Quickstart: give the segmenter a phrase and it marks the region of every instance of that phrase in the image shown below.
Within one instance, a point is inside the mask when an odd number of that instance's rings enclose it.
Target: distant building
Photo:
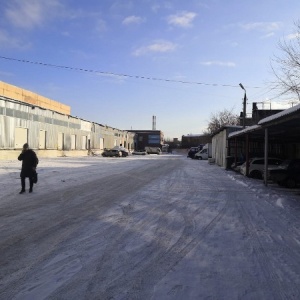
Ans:
[[[264,109],[258,109],[257,102],[253,102],[252,107],[252,124],[250,125],[254,125],[258,124],[259,121],[265,118],[278,113],[284,110],[280,109],[282,110]]]
[[[146,146],[147,147],[159,147],[161,150],[163,143],[164,145],[164,134],[159,130],[127,130],[128,132],[133,133],[135,134],[134,143],[134,149],[137,150],[144,150]]]
[[[188,135],[183,135],[182,138],[181,143],[181,147],[184,148],[196,147],[200,145],[205,145],[203,144],[211,143],[212,139],[211,135],[207,134],[192,134]]]
[[[262,102],[253,102],[252,105],[252,113],[251,117],[246,117],[245,120],[245,126],[252,126],[258,124],[259,121],[265,118],[283,111],[282,109],[280,110],[276,110],[269,108],[271,109],[264,109],[264,107]],[[244,125],[243,124],[243,112],[241,112],[240,115],[240,126]],[[260,108],[258,108],[258,104],[263,107],[262,109]]]

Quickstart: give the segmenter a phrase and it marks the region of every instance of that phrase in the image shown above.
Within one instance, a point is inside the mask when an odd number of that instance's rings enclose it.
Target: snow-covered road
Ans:
[[[20,187],[19,173],[21,164],[17,161],[1,161],[0,174],[0,299],[173,299],[300,299],[300,191],[283,189],[276,186],[265,187],[261,181],[253,180],[203,161],[192,160],[180,155],[151,155],[146,157],[106,158],[98,157],[41,159],[38,169],[39,180],[32,194],[18,194]]]

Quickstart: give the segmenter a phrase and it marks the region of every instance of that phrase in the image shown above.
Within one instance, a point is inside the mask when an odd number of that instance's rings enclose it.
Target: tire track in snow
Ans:
[[[150,170],[149,167],[140,168],[139,171],[127,176],[129,180],[116,181],[113,185],[104,190],[101,197],[104,201],[108,201],[114,206],[120,207],[123,214],[120,216],[115,216],[110,222],[112,224],[103,231],[99,227],[99,236],[103,234],[108,242],[98,255],[85,262],[79,278],[75,279],[69,284],[65,285],[63,289],[59,289],[52,296],[54,300],[57,295],[62,295],[66,293],[70,296],[73,293],[78,296],[76,287],[80,287],[82,297],[93,297],[93,290],[98,296],[99,282],[103,285],[107,282],[118,281],[120,276],[124,276],[123,269],[124,265],[132,266],[131,259],[123,249],[124,245],[130,238],[134,230],[135,203],[132,200],[129,204],[123,205],[123,199],[131,199],[132,192],[151,183],[153,180],[160,181],[160,176],[164,176],[169,173],[181,163],[178,159],[172,165],[169,161],[165,164],[157,163],[160,168],[160,172],[159,177],[155,171],[157,168],[152,162]],[[89,247],[88,251],[95,251],[94,248],[99,248],[98,241],[91,241]],[[97,195],[97,191],[90,191],[87,198],[92,198]],[[90,241],[86,239],[82,245],[81,253],[85,251],[84,245]],[[112,193],[118,195],[114,201],[111,200]],[[82,278],[84,273],[89,280],[83,282]],[[97,209],[105,208],[105,203],[102,203]],[[124,191],[130,191],[129,196],[125,195],[123,198]],[[91,239],[96,240],[98,235],[93,235]],[[139,227],[148,225],[145,223],[141,223]],[[159,210],[155,211],[155,207],[152,212],[159,212]],[[149,176],[141,176],[144,174],[149,174]],[[163,202],[159,205],[165,205]],[[89,201],[87,204],[90,206]]]
[[[87,183],[66,189],[63,193],[59,191],[46,195],[39,201],[34,202],[34,198],[39,198],[34,194],[30,203],[23,203],[19,208],[20,212],[24,207],[24,210],[29,211],[36,207],[46,212],[45,215],[34,223],[32,228],[27,226],[14,235],[14,240],[11,239],[7,241],[6,246],[15,248],[16,252],[9,261],[14,261],[15,268],[21,268],[22,272],[18,274],[15,272],[9,279],[10,293],[12,297],[20,292],[25,295],[28,292],[27,287],[31,289],[32,296],[36,289],[32,283],[40,278],[42,280],[46,271],[45,266],[56,257],[58,249],[64,250],[64,245],[67,245],[67,241],[76,239],[76,236],[81,229],[81,225],[87,226],[90,218],[92,221],[97,213],[94,208],[95,204],[99,205],[98,210],[104,210],[110,205],[114,205],[111,196],[114,190],[117,199],[130,190],[123,189],[127,187],[126,180],[126,174],[121,173],[114,177],[121,180],[116,182],[111,180],[114,175],[109,176],[99,184],[99,181],[95,178]],[[72,256],[63,261],[67,265],[69,261],[78,261],[78,266],[82,264],[77,258],[84,258],[84,253],[79,252],[82,245],[76,245],[73,242],[73,246],[77,248]],[[131,190],[142,186],[157,177],[150,172],[151,176],[148,176],[145,180],[142,176],[131,185]],[[153,164],[145,165],[138,170],[141,172],[156,168],[159,163]],[[106,190],[103,194],[103,198],[99,196],[99,189],[103,184],[107,186]],[[23,246],[21,247],[17,237],[21,237]],[[12,252],[7,249],[6,253],[11,257]],[[20,253],[21,250],[26,253],[25,258]],[[39,254],[36,258],[32,258],[35,252]],[[166,164],[165,171],[171,168]],[[30,261],[30,265],[26,264],[27,259]],[[7,244],[11,241],[11,247]],[[65,288],[58,288],[60,291]],[[85,274],[89,274],[88,269]],[[38,243],[39,247],[35,247]]]
[[[285,280],[281,287],[283,290],[289,290],[293,289],[293,294],[300,296],[300,288],[298,283],[300,279],[300,261],[299,242],[300,236],[299,231],[294,227],[299,224],[299,220],[295,220],[292,215],[290,220],[287,219],[286,211],[277,207],[266,198],[266,202],[258,201],[253,201],[250,208],[246,209],[250,220],[252,219],[251,214],[253,208],[256,212],[263,211],[268,211],[268,214],[263,214],[260,218],[256,218],[259,222],[253,225],[253,229],[264,247],[271,248],[273,255],[269,257],[270,262],[276,271],[278,279],[281,283],[281,278],[284,276]],[[266,204],[268,207],[264,207]],[[288,215],[290,217],[290,211]],[[289,282],[288,285],[285,283]]]
[[[241,218],[248,236],[251,238],[251,245],[258,260],[258,262],[262,270],[270,291],[271,291],[273,295],[273,299],[290,299],[288,295],[285,291],[280,279],[276,271],[276,266],[272,262],[272,257],[268,254],[263,245],[252,222],[250,217],[246,210],[245,210],[241,201],[237,200],[235,194],[233,196],[241,214],[242,218]]]
[[[151,184],[149,196],[147,193],[147,187],[145,187],[146,191],[142,191],[139,197],[150,197],[156,201],[152,204],[156,206],[142,214],[136,222],[134,215],[134,201],[132,201],[126,206],[122,206],[123,216],[119,220],[119,225],[123,230],[117,230],[114,235],[113,242],[106,248],[105,253],[98,265],[97,272],[105,273],[110,274],[109,279],[102,275],[97,275],[97,282],[101,281],[104,285],[111,278],[115,278],[119,286],[125,274],[114,272],[110,269],[115,260],[122,261],[118,263],[122,266],[122,270],[127,270],[126,278],[133,276],[138,270],[142,270],[146,260],[150,261],[154,260],[155,261],[160,254],[156,249],[161,249],[160,243],[163,242],[165,248],[169,248],[172,238],[168,233],[168,220],[167,216],[173,210],[174,205],[178,204],[179,200],[164,202],[166,201],[161,202],[162,195],[162,191],[165,191],[164,197],[168,199],[172,199],[172,197],[177,195],[177,199],[182,199],[176,194],[180,193],[174,184],[174,172],[169,176],[167,181],[163,180],[164,181],[157,180],[156,185]],[[147,244],[143,260],[139,261],[135,261],[134,266],[132,263],[132,257],[124,251],[117,255],[117,258],[111,254],[116,253],[116,249],[122,246],[126,249],[126,244],[131,238],[132,232],[135,228],[142,229],[153,225],[153,217],[149,218],[149,214],[159,216],[157,220],[154,220],[156,229],[155,232],[155,241]],[[99,288],[92,283],[91,283],[88,288],[89,293],[93,293],[93,290]],[[106,285],[101,293],[100,291],[101,297],[105,297],[104,294],[109,289]],[[140,290],[137,284],[135,284],[135,291]],[[112,288],[113,294],[115,294],[116,288]],[[186,191],[181,190],[181,193],[185,193]],[[126,283],[126,288],[129,286]],[[107,285],[112,284],[108,282]]]
[[[216,225],[223,217],[227,207],[227,202],[222,209],[202,230],[199,234],[195,235],[190,235],[191,226],[185,227],[184,231],[177,243],[159,257],[159,259],[154,262],[152,261],[146,266],[132,279],[135,287],[138,287],[139,293],[140,298],[140,291],[146,299],[149,296],[153,286],[159,281],[177,264],[193,249],[195,248]],[[130,289],[124,299],[131,299],[132,293],[136,294],[134,289]],[[127,279],[124,283],[123,288],[119,289],[120,294],[128,284]],[[106,299],[109,299],[110,295],[108,294]],[[115,289],[112,293],[115,294]]]
[[[260,242],[266,249],[271,249],[272,255],[267,255],[270,262],[270,267],[273,267],[276,273],[276,278],[281,282],[281,289],[284,291],[289,290],[291,294],[294,294],[296,299],[300,297],[300,288],[298,283],[300,280],[300,253],[299,249],[300,241],[300,223],[299,218],[298,203],[285,198],[285,194],[280,193],[277,189],[267,188],[263,186],[255,186],[256,182],[250,179],[248,184],[244,184],[247,189],[253,193],[254,199],[250,202],[239,202],[247,213],[248,220],[257,219],[255,226],[252,222],[252,228]],[[277,203],[278,198],[285,199],[286,203],[283,207],[279,207]],[[270,250],[264,251],[269,254]],[[291,288],[293,292],[291,293]]]
[[[151,263],[151,261],[155,261],[165,253],[165,249],[169,249],[172,245],[170,244],[171,238],[168,234],[167,223],[166,217],[175,207],[179,207],[181,212],[183,210],[184,200],[192,196],[190,192],[189,183],[190,178],[184,174],[183,180],[186,184],[181,183],[180,188],[176,183],[176,177],[182,177],[174,171],[167,182],[158,180],[158,187],[151,185],[150,195],[155,199],[157,207],[152,208],[141,216],[138,223],[133,224],[135,211],[134,208],[134,201],[129,202],[126,207],[122,209],[124,213],[118,220],[118,227],[109,229],[108,232],[103,233],[109,241],[109,245],[105,248],[104,253],[98,260],[89,264],[86,273],[92,274],[95,273],[95,275],[86,289],[86,293],[85,297],[89,298],[97,294],[102,296],[109,285],[117,284],[119,286],[125,276],[127,278],[135,278],[135,274],[142,271],[145,266],[145,262]],[[147,215],[149,212],[160,216],[157,222],[156,238],[158,237],[157,241],[148,245],[143,261],[137,261],[124,250],[125,244],[129,241],[132,234],[133,226],[139,229],[145,228],[149,225],[151,225],[152,219],[148,220]],[[214,190],[206,200],[206,204],[219,193]],[[162,201],[161,195],[161,191],[165,191],[168,202]],[[131,279],[124,285],[125,289],[131,287]],[[135,291],[140,291],[138,281],[135,284]],[[194,229],[194,221],[191,220],[190,231]],[[99,293],[99,282],[103,287]],[[112,288],[114,296],[117,288]],[[160,241],[165,246],[161,249]],[[153,189],[158,191],[153,195]],[[139,196],[145,196],[143,191]],[[72,289],[73,284],[67,289]],[[146,192],[146,197],[150,196]],[[118,265],[114,261],[119,261]],[[205,208],[202,204],[201,209]],[[178,195],[179,191],[182,194]],[[186,220],[190,218],[185,217]]]
[[[200,243],[203,238],[207,235],[222,218],[227,208],[228,200],[217,213],[198,233],[194,231],[195,228],[194,219],[197,214],[205,209],[205,205],[200,207],[191,214],[183,211],[183,206],[180,210],[184,219],[185,226],[177,242],[168,248],[164,249],[158,253],[154,253],[155,255],[142,263],[140,266],[136,266],[134,272],[128,274],[117,281],[117,284],[113,283],[107,286],[100,294],[102,299],[135,299],[147,298],[152,289],[153,286],[160,280],[180,261],[195,247]],[[188,184],[186,190],[178,197],[181,199],[178,204],[183,204],[181,203],[192,195],[188,193]],[[211,195],[215,196],[220,193],[217,191],[213,191]],[[170,209],[174,208],[174,201],[172,205],[168,205]],[[206,203],[207,205],[210,200],[207,200]],[[176,189],[176,185],[174,185],[174,189]],[[160,223],[158,227],[162,227]],[[116,298],[115,295],[120,295]]]

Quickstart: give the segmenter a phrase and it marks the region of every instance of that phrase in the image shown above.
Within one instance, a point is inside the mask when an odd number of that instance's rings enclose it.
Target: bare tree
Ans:
[[[240,122],[239,115],[233,113],[232,110],[223,109],[225,110],[217,112],[216,113],[212,113],[208,124],[207,131],[204,132],[210,134],[218,130],[224,126],[227,125],[239,125]]]
[[[271,64],[272,69],[276,79],[274,83],[274,87],[280,89],[282,95],[296,95],[300,101],[300,22],[297,23],[295,22],[296,32],[290,40],[286,40],[280,41],[278,45],[283,54],[282,56],[275,56]],[[274,62],[277,66],[277,68],[274,67]]]

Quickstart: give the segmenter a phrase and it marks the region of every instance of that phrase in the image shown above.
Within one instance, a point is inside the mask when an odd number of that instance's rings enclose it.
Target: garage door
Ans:
[[[28,129],[26,128],[15,128],[15,142],[14,147],[17,149],[22,149],[22,148],[25,143],[27,143],[28,137]]]
[[[46,131],[42,130],[40,130],[39,135],[39,149],[46,149]]]

